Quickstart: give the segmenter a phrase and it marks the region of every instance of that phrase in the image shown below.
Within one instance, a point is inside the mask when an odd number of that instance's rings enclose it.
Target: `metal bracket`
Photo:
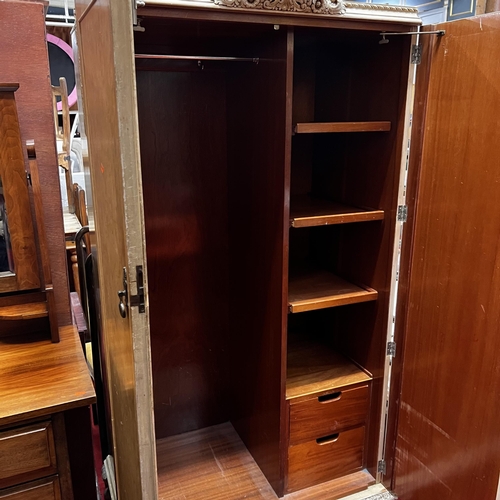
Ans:
[[[27,183],[28,186],[32,186],[32,182],[31,175],[28,171],[25,171],[26,175]]]
[[[145,299],[144,280],[143,267],[140,265],[136,267],[136,277],[137,295],[131,296],[130,299],[130,305],[133,307],[138,307],[139,313],[145,313]]]
[[[397,217],[397,221],[400,222],[407,222],[408,213],[408,209],[407,205],[399,205],[398,208]]]
[[[412,45],[411,54],[411,64],[415,64],[418,65],[421,63],[422,55],[422,49],[421,45],[417,44],[413,44],[415,45]]]
[[[377,470],[379,473],[386,474],[386,461],[384,460],[380,460],[378,463]]]
[[[396,342],[388,342],[387,345],[387,355],[394,357],[396,356]]]

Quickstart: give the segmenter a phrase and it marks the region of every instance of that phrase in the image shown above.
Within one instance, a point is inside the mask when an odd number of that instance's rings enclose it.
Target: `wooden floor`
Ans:
[[[230,500],[251,499],[274,500],[278,498],[229,422],[223,424],[160,440],[157,443],[159,487],[159,500]],[[356,491],[362,491],[375,481],[368,472],[362,471],[341,479],[333,481],[285,496],[285,500],[334,500]]]

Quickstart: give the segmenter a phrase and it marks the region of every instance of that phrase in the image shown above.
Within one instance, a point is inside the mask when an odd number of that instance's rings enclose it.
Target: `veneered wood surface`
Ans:
[[[62,500],[61,494],[59,486],[59,481],[57,476],[53,476],[49,478],[24,484],[14,488],[10,488],[6,490],[0,491],[0,499],[11,500]]]
[[[350,385],[370,381],[370,376],[346,358],[327,346],[316,342],[308,335],[294,336],[290,332],[288,346],[286,395],[287,399],[291,400],[291,404],[301,401],[313,394],[321,395],[332,389],[338,389]]]
[[[186,500],[232,500],[245,498],[250,499],[274,500],[278,498],[230,423],[226,423],[184,434],[163,439],[157,441],[159,488],[159,500],[170,500],[174,498],[182,498]],[[361,471],[354,474],[294,493],[284,496],[285,500],[333,500],[366,488],[375,481],[369,473]]]
[[[347,388],[335,392],[331,390],[332,399],[325,399],[329,395],[324,395],[319,400],[317,397],[297,404],[290,404],[290,445],[298,444],[304,441],[315,439],[347,428],[365,424],[368,416],[370,390],[368,385],[363,385],[355,388]]]
[[[48,421],[0,432],[0,488],[4,488],[52,474],[57,473],[57,467],[52,423]]]
[[[95,394],[76,330],[72,325],[60,329],[61,343],[53,343],[47,339],[39,340],[39,336],[10,337],[0,339],[0,425],[45,415],[81,406],[87,406],[95,401]]]
[[[374,121],[372,122],[323,122],[301,123],[297,123],[295,126],[295,133],[299,134],[306,133],[331,133],[354,132],[372,132],[389,131],[391,127],[391,122],[385,121]]]
[[[149,273],[156,428],[159,438],[231,420],[273,487],[280,489],[280,431],[284,386],[282,348],[282,334],[286,317],[286,304],[283,300],[284,234],[289,225],[284,213],[286,134],[286,80],[287,32],[271,30],[260,26],[183,21],[148,20],[146,33],[136,33],[136,51],[143,52],[236,55],[254,54],[262,58],[258,65],[238,62],[206,63],[203,71],[180,65],[163,65],[155,71],[137,69],[137,79]],[[158,135],[169,139],[158,142]],[[254,303],[251,311],[246,304]]]
[[[466,500],[471,499],[492,500],[496,499],[500,464],[498,423],[500,384],[500,335],[498,318],[500,313],[499,291],[500,287],[499,258],[500,216],[496,207],[500,194],[498,159],[500,155],[500,99],[500,60],[491,54],[500,43],[500,14],[496,13],[437,26],[447,33],[434,44],[428,97],[412,261],[394,486],[399,497],[410,500]]]
[[[365,208],[360,208],[319,198],[307,196],[301,196],[291,199],[290,218],[290,226],[296,228],[335,224],[381,220],[384,218],[384,211]]]
[[[100,308],[98,317],[105,382],[105,390],[111,411],[106,415],[112,426],[113,455],[118,489],[124,498],[156,499],[156,480],[149,325],[149,305],[140,166],[131,5],[116,0],[76,1],[78,44],[81,66],[85,128],[88,138],[96,246],[93,250],[98,301]],[[117,291],[123,290],[123,268],[127,270],[129,295],[136,294],[136,269],[137,265],[143,266],[146,307],[145,314],[139,313],[138,307],[128,307],[126,319],[120,316]]]
[[[5,87],[0,89],[0,179],[2,184],[6,210],[8,214],[8,226],[14,266],[13,270],[15,277],[12,284],[7,280],[0,278],[0,293],[22,290],[37,289],[40,285],[35,238],[26,174],[26,166],[19,126],[15,97],[13,91],[6,91]]]
[[[354,472],[361,469],[363,465],[363,453],[365,437],[365,427],[360,427],[334,434],[330,440],[321,444],[314,439],[308,442],[289,447],[288,456],[288,472],[287,491],[294,491],[327,481],[333,478]]]
[[[48,249],[53,276],[54,291],[59,325],[71,325],[66,259],[62,217],[62,210],[52,110],[52,98],[45,31],[44,15],[45,3],[36,1],[29,2],[10,0],[1,3],[2,30],[0,30],[0,65],[3,82],[14,82],[19,84],[19,89],[15,94],[22,141],[31,140],[36,141],[46,231],[50,238]]]
[[[288,298],[290,313],[296,313],[357,303],[377,300],[378,295],[377,291],[367,287],[361,287],[351,283],[327,271],[315,270],[308,270],[291,274],[289,282],[289,291]]]

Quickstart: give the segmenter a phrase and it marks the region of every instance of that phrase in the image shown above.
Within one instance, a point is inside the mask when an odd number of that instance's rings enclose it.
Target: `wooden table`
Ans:
[[[32,335],[0,338],[0,498],[36,498],[40,500],[73,500],[96,499],[95,491],[89,405],[95,402],[95,392],[82,351],[78,335],[74,326],[60,327],[60,343],[53,343],[49,340]]]

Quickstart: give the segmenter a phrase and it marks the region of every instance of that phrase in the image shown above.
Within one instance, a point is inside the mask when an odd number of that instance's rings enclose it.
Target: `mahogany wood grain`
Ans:
[[[0,306],[0,320],[8,320],[12,321],[33,319],[38,318],[47,317],[49,313],[48,314],[47,302],[35,302],[31,303],[6,306]]]
[[[272,485],[278,490],[281,486],[280,457],[281,407],[284,402],[284,364],[282,338],[287,305],[283,300],[283,240],[288,221],[284,214],[284,203],[286,155],[286,116],[287,32],[260,26],[183,21],[149,20],[147,32],[136,34],[136,52],[258,56],[262,58],[258,65],[243,63],[206,64],[203,70],[168,66],[162,71],[142,71],[138,65],[139,109],[149,274],[156,426],[159,438],[219,423],[230,419]],[[157,141],[158,132],[169,141]],[[250,311],[246,304],[251,301],[254,305]]]
[[[334,391],[296,404],[290,399],[290,445],[294,445],[352,427],[365,424],[368,416],[370,394],[369,385],[364,385],[353,388],[349,387]]]
[[[384,219],[384,211],[355,207],[323,199],[306,196],[295,197],[291,199],[290,220],[290,226],[295,228],[347,223],[360,222]]]
[[[10,424],[25,419],[42,416],[84,405],[89,405],[95,401],[95,394],[76,330],[73,326],[60,328],[61,343],[53,343],[49,340],[40,340],[40,336],[9,337],[0,339],[0,425]]]
[[[62,498],[70,500],[74,500],[73,489],[71,478],[71,466],[68,453],[68,442],[66,429],[64,421],[64,413],[58,413],[51,416],[54,432],[54,439],[57,465],[57,469]],[[77,466],[75,463],[73,468],[76,476],[80,477],[80,471],[84,468],[82,466],[88,456],[93,457],[92,450],[90,450],[90,455],[85,448],[78,449],[80,457],[80,462]],[[78,431],[85,440],[92,440],[91,432],[85,432],[85,427],[80,427]],[[83,499],[77,485],[75,489],[78,499]],[[88,500],[95,500],[95,495],[88,495],[88,491],[86,492]],[[84,412],[86,411],[88,422],[89,412],[89,407],[83,407]]]
[[[11,280],[0,279],[0,293],[14,291],[35,289],[40,286],[40,279],[38,273],[37,255],[33,221],[31,215],[30,201],[26,176],[26,169],[20,132],[17,108],[13,90],[5,90],[12,87],[0,87],[0,176],[8,219],[8,225],[14,268],[15,279]]]
[[[0,490],[0,499],[11,500],[66,500],[61,497],[59,485],[59,481],[57,476],[53,476],[49,478],[24,484],[20,486],[4,490]]]
[[[226,87],[225,75],[217,72],[176,73],[138,71],[137,76],[139,121],[147,251],[154,397],[156,434],[160,438],[228,421],[227,394],[229,381],[226,356],[229,332],[228,219],[225,96],[221,91]],[[170,140],[157,141],[158,134]]]
[[[0,432],[0,488],[5,488],[10,486],[56,473],[57,467],[53,432],[51,421],[21,427],[11,430]]]
[[[159,489],[158,500],[168,500],[179,497],[189,500],[232,500],[239,498],[266,500],[277,500],[277,496],[237,434],[229,423],[215,426],[163,439],[157,441]],[[364,471],[356,473],[284,496],[284,500],[312,500],[337,499],[352,493],[365,489],[374,482],[373,477]]]
[[[365,427],[359,427],[351,430],[336,433],[323,439],[313,440],[304,443],[289,447],[288,476],[287,491],[291,492],[329,480],[361,469],[363,464],[363,455],[365,436]]]
[[[297,123],[294,130],[296,134],[313,133],[322,133],[369,132],[373,132],[390,131],[391,127],[391,122],[385,121],[375,121],[371,122],[323,122],[301,123]]]
[[[406,196],[406,203],[408,207],[407,221],[405,225],[401,250],[401,260],[399,273],[398,290],[395,330],[395,340],[399,354],[392,360],[391,381],[391,387],[387,428],[387,441],[385,451],[385,458],[387,465],[386,473],[383,478],[383,484],[388,490],[393,490],[393,477],[395,462],[397,431],[402,378],[402,371],[404,360],[406,319],[409,305],[408,300],[411,258],[413,250],[416,205],[418,189],[427,102],[427,92],[429,81],[429,74],[433,52],[432,46],[438,39],[434,37],[424,36],[421,41],[422,47],[422,59],[417,72],[411,142],[411,154],[409,160]]]
[[[313,397],[317,397],[329,392],[333,389],[340,389],[353,384],[365,383],[371,380],[370,376],[353,363],[326,345],[315,340],[306,334],[299,336],[290,331],[288,341],[287,371],[286,398],[293,404]]]
[[[36,141],[43,202],[44,219],[47,234],[51,236],[48,245],[48,250],[53,276],[54,292],[59,325],[71,325],[68,283],[62,217],[62,209],[57,161],[52,110],[52,98],[45,31],[45,6],[43,2],[8,1],[2,4],[2,20],[4,28],[0,33],[0,66],[2,70],[2,81],[19,83],[19,89],[15,94],[22,140],[32,139]]]
[[[500,276],[498,271],[499,253],[500,217],[495,207],[500,195],[498,160],[500,153],[500,132],[498,125],[500,102],[496,97],[500,78],[500,64],[490,53],[500,42],[500,14],[496,13],[437,26],[447,34],[433,45],[427,103],[410,280],[401,400],[396,451],[395,492],[402,498],[413,500],[463,500],[473,498],[492,500],[497,497],[500,456],[498,452],[498,424],[500,384],[499,356],[500,340],[498,329]]]
[[[256,36],[254,43],[263,60],[255,67],[239,66],[230,73],[230,84],[228,88],[229,242],[231,264],[230,277],[230,296],[231,360],[233,373],[231,421],[255,460],[279,496],[283,493],[282,433],[284,429],[284,417],[286,360],[284,356],[284,339],[286,335],[287,306],[286,297],[286,238],[289,220],[287,201],[287,177],[291,148],[288,125],[292,116],[287,88],[290,80],[290,59],[291,41],[286,30],[271,30],[270,25],[264,35]]]
[[[332,307],[377,300],[378,295],[377,291],[369,287],[363,287],[355,285],[327,271],[308,270],[295,273],[290,276],[288,301],[289,303],[289,312],[296,313]]]

